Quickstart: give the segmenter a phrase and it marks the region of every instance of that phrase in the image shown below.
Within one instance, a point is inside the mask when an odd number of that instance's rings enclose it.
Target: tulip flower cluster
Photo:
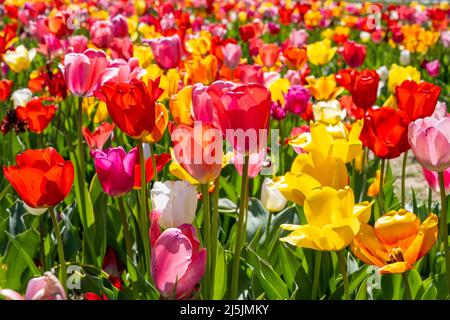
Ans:
[[[393,292],[402,299],[450,299],[450,253],[448,233],[450,178],[450,59],[450,8],[446,2],[431,4],[381,4],[338,1],[230,1],[226,0],[190,1],[78,1],[0,0],[0,160],[3,173],[0,177],[0,300],[85,300],[358,299],[390,299]],[[73,269],[80,283],[73,285]]]

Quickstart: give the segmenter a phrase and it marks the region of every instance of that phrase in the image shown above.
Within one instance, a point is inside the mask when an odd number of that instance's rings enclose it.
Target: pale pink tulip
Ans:
[[[27,287],[26,292],[24,296],[13,290],[7,289],[0,290],[0,296],[4,297],[8,300],[67,300],[67,296],[61,284],[57,278],[50,272],[45,272],[43,276],[34,278],[29,281]]]
[[[237,44],[229,43],[222,47],[222,53],[224,57],[224,63],[227,67],[231,69],[235,69],[239,64],[241,56],[242,56],[242,52],[241,48],[239,44]]]

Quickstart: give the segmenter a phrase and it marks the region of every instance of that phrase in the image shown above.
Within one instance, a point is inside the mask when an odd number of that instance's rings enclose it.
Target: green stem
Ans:
[[[402,275],[404,290],[404,296],[406,300],[412,300],[412,295],[409,283],[406,272],[403,272]]]
[[[141,178],[140,199],[140,218],[139,216],[140,224],[140,231],[143,242],[144,252],[144,256],[145,270],[147,278],[150,277],[150,250],[149,235],[148,230],[149,230],[147,213],[149,212],[147,197],[146,184],[145,161],[143,147],[141,140],[138,144],[140,163]]]
[[[52,222],[54,229],[57,242],[58,256],[61,267],[60,270],[60,280],[63,287],[66,291],[67,285],[67,278],[66,261],[65,261],[63,245],[61,234],[57,219],[53,207],[49,207],[49,210]]]
[[[383,190],[384,180],[385,162],[385,158],[381,160],[380,176],[380,180],[378,197],[377,197],[380,210],[380,211],[383,215],[384,211],[384,194]],[[379,217],[375,217],[375,221],[377,218]]]
[[[320,251],[315,251],[314,260],[314,269],[312,291],[311,300],[315,300],[317,299],[319,283],[320,274],[321,266],[321,260],[322,252]]]
[[[242,243],[244,233],[245,219],[246,211],[245,211],[248,194],[247,183],[248,177],[248,173],[249,157],[247,154],[244,159],[243,169],[242,174],[241,195],[240,200],[240,207],[239,212],[238,223],[237,236],[235,245],[233,265],[232,268],[232,278],[230,295],[230,299],[237,299],[238,290],[239,274],[240,259]]]
[[[345,255],[345,249],[337,252],[339,265],[340,271],[342,275],[343,279],[344,293],[344,300],[348,300],[350,299],[349,290],[349,283],[347,269],[347,265]]]
[[[203,205],[202,203],[203,211],[203,236],[204,244],[207,249],[207,252],[211,253],[211,223],[210,204],[208,188],[208,184],[202,184],[201,189],[202,187],[202,197]],[[205,286],[205,293],[206,291],[205,298],[207,299],[211,299],[211,285],[213,281],[211,278],[211,254],[207,254],[207,261],[205,281],[204,280]]]
[[[268,216],[269,214],[267,222],[266,229],[265,244],[265,248],[267,248],[269,243],[270,228],[272,220],[273,213],[269,211]]]
[[[431,212],[432,210],[432,190],[430,186],[428,189],[428,211]]]
[[[405,191],[406,169],[407,163],[408,151],[405,151],[403,157],[402,168],[402,172],[401,191],[401,205],[403,209],[405,206]]]
[[[123,201],[124,201],[123,197],[118,197],[117,199],[119,206],[119,213],[121,221],[123,228],[124,235],[127,253],[127,254],[131,261],[133,261],[131,236],[128,225],[126,212],[125,211],[125,207]]]
[[[359,198],[359,202],[363,202],[362,201],[366,192],[367,176],[367,172],[365,169],[368,162],[368,158],[369,154],[368,149],[366,146],[363,151],[362,173],[362,184],[360,196]]]
[[[220,184],[220,175],[215,179],[214,184],[213,203],[214,203],[212,220],[211,241],[212,241],[211,246],[211,274],[212,282],[211,284],[212,300],[214,297],[215,271],[216,267],[216,261],[218,241],[219,219],[219,211],[218,211]]]
[[[440,190],[441,202],[441,211],[440,216],[441,232],[442,236],[441,238],[443,242],[444,250],[446,265],[446,270],[447,286],[448,292],[450,295],[450,257],[448,239],[447,211],[446,205],[447,203],[445,187],[444,176],[443,170],[442,172],[438,172]]]
[[[149,145],[152,160],[152,164],[153,174],[154,172],[153,178],[155,182],[159,180],[158,177],[158,175],[156,163],[156,157],[155,157],[153,145],[150,142]]]
[[[39,217],[39,222],[40,242],[40,257],[42,265],[43,270],[47,270],[46,260],[45,253],[45,237],[46,233],[45,232],[44,220],[44,216],[42,213]]]

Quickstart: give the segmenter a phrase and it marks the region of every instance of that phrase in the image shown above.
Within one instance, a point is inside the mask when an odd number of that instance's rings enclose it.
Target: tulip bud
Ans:
[[[275,185],[273,180],[269,178],[265,178],[262,186],[261,193],[261,201],[264,208],[271,212],[278,212],[284,209],[287,203],[286,199]]]
[[[108,48],[113,40],[114,37],[112,27],[112,23],[108,21],[96,21],[92,26],[90,30],[90,35],[93,43],[98,47],[103,49]]]
[[[191,224],[195,217],[197,206],[197,195],[196,188],[188,182],[183,180],[184,181],[177,181],[155,182],[151,191],[152,208],[160,213],[159,224],[164,229],[181,226],[183,224]]]
[[[124,16],[120,15],[115,16],[111,21],[112,23],[112,30],[114,37],[123,38],[121,37],[126,37],[128,34],[128,25],[127,21]]]
[[[403,50],[400,52],[400,56],[399,61],[401,65],[405,66],[410,64],[410,52],[407,50]]]
[[[241,55],[242,57],[242,52],[241,48],[239,44],[238,44],[229,43],[222,47],[222,53],[224,57],[224,63],[227,67],[231,69],[235,69],[238,65],[240,61]]]
[[[310,97],[309,91],[300,85],[294,85],[289,88],[286,97],[286,109],[294,114],[299,115],[306,111]]]

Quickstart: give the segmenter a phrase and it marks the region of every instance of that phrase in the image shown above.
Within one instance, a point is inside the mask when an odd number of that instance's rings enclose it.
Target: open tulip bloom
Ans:
[[[337,1],[196,0],[192,1],[67,1],[5,0],[0,5],[0,300],[323,300],[450,299],[450,250],[448,232],[450,177],[449,5],[445,2],[372,4]]]

